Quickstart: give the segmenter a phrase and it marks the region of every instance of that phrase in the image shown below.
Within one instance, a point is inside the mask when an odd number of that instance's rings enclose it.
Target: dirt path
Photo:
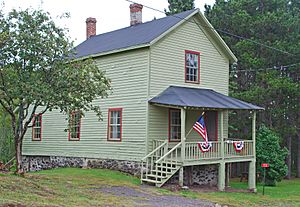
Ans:
[[[217,205],[208,201],[203,201],[203,200],[187,198],[180,196],[170,195],[166,195],[160,194],[151,190],[151,187],[147,186],[142,186],[138,188],[134,188],[117,186],[111,186],[113,187],[92,188],[95,190],[112,195],[119,196],[121,200],[122,197],[131,198],[134,202],[136,207],[197,207],[195,206],[204,207],[214,207],[219,205]]]

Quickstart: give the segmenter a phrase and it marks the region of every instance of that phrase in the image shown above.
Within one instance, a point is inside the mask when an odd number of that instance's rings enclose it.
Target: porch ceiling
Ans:
[[[210,89],[191,88],[185,87],[174,86],[170,86],[160,94],[148,101],[152,104],[179,107],[197,108],[208,109],[221,109],[244,110],[264,110],[264,108],[227,96]]]

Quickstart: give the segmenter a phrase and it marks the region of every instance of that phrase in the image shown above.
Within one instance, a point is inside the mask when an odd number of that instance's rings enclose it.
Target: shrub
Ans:
[[[277,182],[281,181],[287,173],[288,169],[286,163],[285,165],[285,160],[289,151],[284,147],[283,149],[280,145],[280,137],[274,132],[263,125],[260,128],[258,132],[256,145],[257,159],[257,172],[260,172],[263,176],[263,169],[261,166],[262,163],[269,163],[270,167],[266,169],[266,185],[275,186]]]

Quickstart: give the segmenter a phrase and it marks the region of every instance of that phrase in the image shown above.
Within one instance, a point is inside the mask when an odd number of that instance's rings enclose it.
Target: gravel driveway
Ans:
[[[180,196],[172,195],[166,195],[160,194],[156,192],[151,191],[152,187],[146,186],[142,186],[139,188],[134,188],[118,186],[110,186],[112,187],[93,188],[93,190],[101,191],[101,192],[120,197],[121,200],[122,197],[131,198],[134,202],[136,207],[197,207],[195,206],[204,207],[215,207],[220,205],[207,201],[196,199],[188,198]]]

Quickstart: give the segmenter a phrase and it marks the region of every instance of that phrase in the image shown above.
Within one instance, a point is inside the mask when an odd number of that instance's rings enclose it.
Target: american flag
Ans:
[[[208,139],[206,127],[204,121],[204,117],[202,114],[200,117],[193,126],[193,129],[198,132],[200,136],[202,136],[205,142],[208,143]]]

